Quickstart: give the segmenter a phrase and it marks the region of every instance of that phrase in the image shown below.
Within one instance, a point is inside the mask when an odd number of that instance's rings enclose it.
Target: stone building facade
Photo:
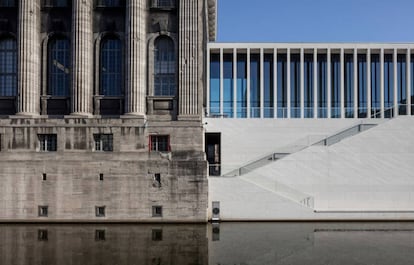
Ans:
[[[30,0],[0,1],[0,182],[0,221],[76,222],[80,221],[165,222],[206,222],[208,205],[207,165],[204,152],[202,117],[205,76],[205,58],[203,52],[209,39],[215,39],[215,1],[199,0]]]

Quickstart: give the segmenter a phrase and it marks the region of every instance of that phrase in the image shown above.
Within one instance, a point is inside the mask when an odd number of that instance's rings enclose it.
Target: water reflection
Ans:
[[[60,264],[114,265],[121,264],[157,265],[233,265],[300,264],[342,264],[347,265],[374,264],[378,265],[393,264],[411,264],[414,259],[414,223],[222,223],[205,225],[0,225],[0,264],[31,264],[39,265]]]

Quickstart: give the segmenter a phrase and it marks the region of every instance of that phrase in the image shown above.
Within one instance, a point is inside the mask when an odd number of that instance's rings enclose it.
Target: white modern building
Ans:
[[[212,208],[211,218],[225,220],[311,220],[414,219],[414,151],[414,83],[414,44],[334,43],[209,43],[207,50],[207,81],[205,117],[207,159],[209,163],[209,195]]]

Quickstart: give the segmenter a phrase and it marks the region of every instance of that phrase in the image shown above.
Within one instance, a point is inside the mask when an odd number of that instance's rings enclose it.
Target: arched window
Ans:
[[[123,90],[122,71],[123,63],[122,48],[122,44],[120,40],[116,38],[106,38],[101,42],[101,46],[100,57],[101,58],[100,65],[100,91],[101,95],[108,96],[122,96]]]
[[[175,96],[176,90],[176,59],[173,41],[169,37],[163,36],[156,39],[154,44],[155,48],[154,63],[154,96]]]
[[[48,94],[54,96],[69,96],[70,92],[70,43],[68,39],[62,38],[55,38],[50,41],[48,48]]]
[[[16,40],[9,38],[4,39],[0,39],[0,96],[17,96],[17,47]]]

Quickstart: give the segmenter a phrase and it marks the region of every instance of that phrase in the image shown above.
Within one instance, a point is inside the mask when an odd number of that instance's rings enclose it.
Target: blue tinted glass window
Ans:
[[[372,54],[371,57],[371,113],[372,117],[380,118],[380,107],[381,106],[380,101],[380,55],[378,54]]]
[[[176,92],[176,59],[174,47],[174,44],[171,38],[164,36],[155,39],[154,76],[154,96],[175,96]]]
[[[278,108],[277,112],[277,116],[280,118],[286,118],[287,116],[287,55],[285,54],[278,54],[277,57],[277,108]]]
[[[210,57],[210,110],[210,114],[214,116],[215,115],[219,115],[220,113],[220,55],[218,54],[211,54]]]
[[[406,89],[407,85],[406,74],[406,55],[404,54],[398,54],[397,59],[397,98],[399,115],[406,115],[407,113],[407,93]]]
[[[260,117],[260,96],[261,98],[260,91],[260,58],[259,54],[252,54],[251,56],[250,67],[250,117]]]
[[[358,74],[358,118],[366,118],[367,116],[367,56],[364,54],[359,54],[357,58],[358,62],[358,70],[357,68]]]
[[[264,117],[267,118],[272,118],[274,115],[274,88],[273,90],[274,84],[273,55],[271,54],[265,54],[264,57],[264,75],[263,73],[264,79]]]
[[[10,38],[5,39],[0,39],[0,96],[17,96],[17,47],[16,40]]]
[[[341,109],[340,100],[341,73],[340,60],[340,55],[338,54],[332,54],[331,57],[331,117],[334,118],[339,118],[340,116],[340,107]]]
[[[122,67],[123,67],[122,44],[120,40],[115,38],[107,38],[102,41],[101,48],[101,67],[100,71],[101,85],[101,95],[108,96],[121,96],[123,92]]]
[[[317,77],[317,84],[318,88],[317,93],[318,118],[327,118],[327,64],[327,55],[325,54],[318,54],[318,59],[317,57],[318,62]]]
[[[70,90],[69,85],[70,87],[70,43],[68,39],[54,39],[50,41],[49,48],[49,63],[48,67],[49,71],[48,76],[48,94],[54,96],[69,96]]]
[[[224,60],[223,65],[223,73],[224,77],[223,82],[223,114],[227,117],[233,117],[233,55],[231,54],[224,54],[223,59]]]
[[[299,118],[301,113],[300,112],[300,55],[298,54],[291,54],[290,70],[291,92],[291,117],[294,118]]]
[[[314,109],[313,107],[314,99],[314,61],[313,54],[305,54],[304,61],[304,116],[305,118],[309,118],[313,117],[313,113]]]
[[[344,95],[345,117],[347,118],[353,118],[354,116],[354,69],[353,54],[345,54],[344,57]]]
[[[411,98],[411,115],[414,115],[414,54],[411,54],[410,57],[410,67],[411,85],[411,94],[410,92]]]
[[[237,61],[237,117],[242,118],[246,118],[247,116],[247,56],[244,54],[238,54]]]

